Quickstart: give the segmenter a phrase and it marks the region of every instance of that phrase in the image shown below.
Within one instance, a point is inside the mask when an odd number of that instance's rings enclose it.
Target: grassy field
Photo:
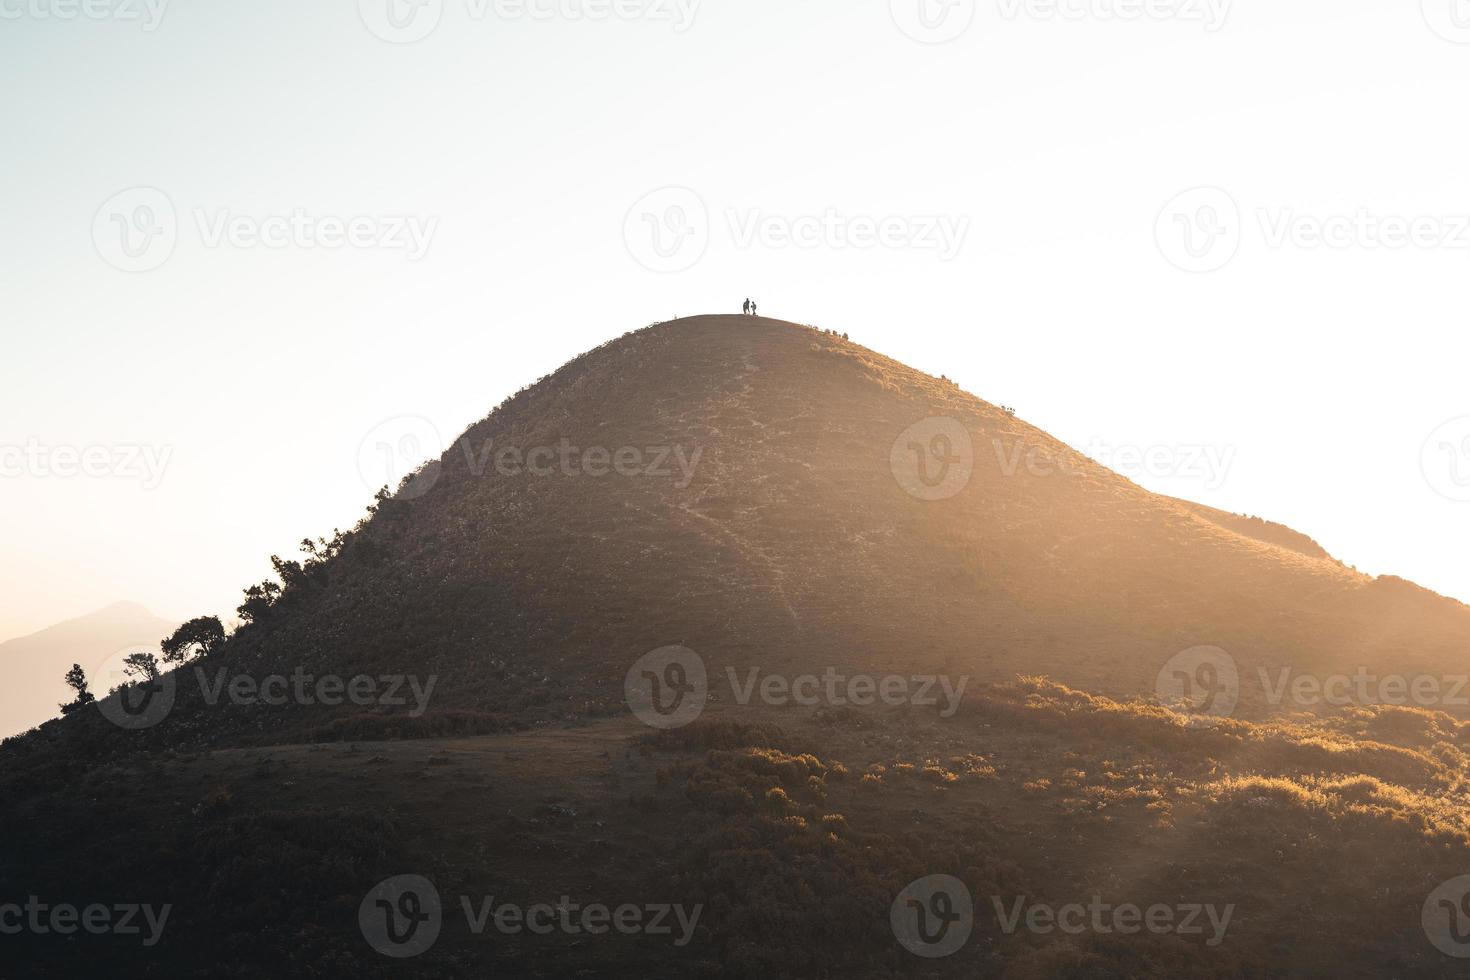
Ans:
[[[8,842],[0,874],[6,894],[26,894],[44,883],[53,900],[99,895],[175,906],[164,941],[153,949],[119,947],[117,938],[59,944],[38,937],[6,970],[15,976],[104,963],[128,975],[318,975],[323,962],[366,975],[677,976],[1452,976],[1456,968],[1424,938],[1419,910],[1435,884],[1470,864],[1470,812],[1461,729],[1449,717],[1420,711],[1364,710],[1306,724],[1192,726],[1160,707],[1096,698],[1035,678],[976,692],[951,719],[921,709],[841,710],[714,708],[690,727],[657,733],[626,717],[567,728],[452,739],[300,745],[164,754],[58,775],[43,792],[5,793],[0,828]],[[471,933],[459,901],[504,903],[667,904],[702,910],[689,936],[623,935]],[[1024,903],[1232,908],[1223,936],[1004,931],[1002,912]],[[432,880],[444,904],[443,931],[434,947],[414,961],[393,962],[370,949],[358,926],[358,905],[378,880],[407,873]],[[941,960],[919,959],[897,943],[888,918],[892,900],[912,879],[953,874],[974,895],[974,930],[961,950]]]

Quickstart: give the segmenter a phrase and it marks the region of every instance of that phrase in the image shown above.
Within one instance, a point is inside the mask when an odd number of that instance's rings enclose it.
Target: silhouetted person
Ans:
[[[752,302],[747,298],[743,305],[743,314],[749,315],[751,314]]]
[[[754,316],[758,315],[757,309],[758,310],[756,302],[751,302],[750,307],[750,315]]]

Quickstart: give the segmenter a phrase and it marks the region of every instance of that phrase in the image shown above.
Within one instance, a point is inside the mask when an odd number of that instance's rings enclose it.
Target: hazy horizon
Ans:
[[[1278,522],[1310,535],[1341,561],[1470,601],[1470,406],[1462,379],[1470,345],[1459,309],[1470,235],[1463,169],[1470,133],[1450,125],[1470,70],[1459,30],[1426,4],[1161,4],[1164,15],[1121,21],[1103,6],[960,2],[930,28],[901,0],[850,5],[638,2],[603,20],[536,5],[431,4],[412,44],[368,1],[312,9],[274,0],[236,11],[178,1],[133,7],[144,20],[40,17],[46,5],[6,6],[0,74],[10,92],[0,118],[16,138],[1,164],[6,358],[0,366],[0,530],[7,542],[0,640],[17,638],[126,599],[168,619],[234,612],[242,588],[270,573],[268,556],[357,521],[373,498],[372,446],[426,423],[447,443],[515,390],[619,333],[678,315],[736,311],[748,295],[771,317],[819,325],[961,386],[1105,462],[1152,457],[1152,470],[1116,468],[1149,489]],[[98,475],[55,476],[90,459]]]

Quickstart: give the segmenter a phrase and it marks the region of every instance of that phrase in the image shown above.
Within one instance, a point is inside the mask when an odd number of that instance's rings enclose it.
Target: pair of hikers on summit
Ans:
[[[744,303],[743,308],[743,313],[746,315],[757,315],[757,304],[747,298]]]

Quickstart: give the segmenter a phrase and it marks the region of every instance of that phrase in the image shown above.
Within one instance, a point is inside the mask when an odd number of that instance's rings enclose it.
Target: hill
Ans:
[[[428,715],[491,728],[620,713],[624,674],[643,653],[674,642],[695,649],[716,673],[726,667],[878,669],[893,664],[1001,680],[1027,672],[1116,697],[1154,692],[1160,672],[1178,653],[1204,645],[1225,649],[1239,668],[1238,717],[1262,717],[1282,707],[1268,683],[1280,670],[1444,675],[1459,670],[1470,629],[1470,608],[1380,582],[1333,561],[1303,534],[1149,493],[992,404],[830,333],[767,319],[711,316],[655,325],[587,353],[503,403],[306,569],[285,568],[285,593],[233,637],[222,656],[257,672],[439,677]],[[429,724],[390,710],[231,712],[227,706],[201,722],[197,682],[183,685],[174,715],[153,734],[161,739],[303,738],[326,726],[348,733],[381,723]],[[949,446],[957,453],[952,487],[925,488],[915,455]]]
[[[1215,977],[1456,975],[1460,912],[1435,898],[1470,866],[1470,721],[1446,686],[1409,705],[1308,698],[1296,684],[1389,673],[1454,682],[1470,632],[1470,609],[1398,579],[1361,576],[1297,531],[1149,493],[998,407],[829,332],[761,318],[701,317],[652,326],[597,348],[509,399],[351,528],[276,566],[281,580],[253,591],[242,627],[214,652],[163,678],[121,716],[118,696],[0,746],[0,835],[28,846],[0,851],[0,895],[50,894],[56,902],[167,902],[176,916],[157,947],[28,933],[12,946],[17,977],[105,968],[118,975],[769,977]],[[571,903],[696,913],[671,933],[514,929],[476,910]],[[1161,910],[1177,928],[1117,929],[1125,910]],[[410,922],[434,923],[418,947],[392,938]],[[1057,926],[1085,907],[1080,930]]]

